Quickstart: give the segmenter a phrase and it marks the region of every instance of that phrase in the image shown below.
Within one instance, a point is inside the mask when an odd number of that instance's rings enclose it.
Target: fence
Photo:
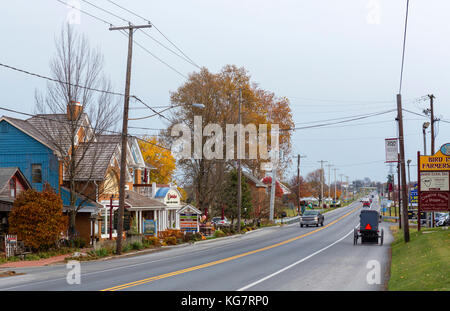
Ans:
[[[4,236],[0,236],[0,250],[5,253],[6,258],[13,256],[17,253],[17,246],[18,244],[17,235],[2,235]]]
[[[275,223],[288,224],[290,224],[295,223],[300,221],[300,216],[296,216],[294,217],[278,219],[275,220]]]

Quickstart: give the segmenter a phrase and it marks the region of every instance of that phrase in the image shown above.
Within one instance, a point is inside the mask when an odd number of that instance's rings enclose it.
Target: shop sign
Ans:
[[[144,220],[143,223],[143,234],[145,235],[149,235],[156,236],[157,232],[156,220]]]
[[[385,139],[385,149],[386,159],[386,163],[398,162],[398,142],[397,138],[388,138],[390,139]]]
[[[449,191],[449,172],[432,172],[424,171],[420,173],[421,189],[421,191]]]
[[[450,194],[447,192],[422,192],[420,198],[420,210],[425,212],[440,211],[449,210],[450,208],[449,201],[450,203]]]

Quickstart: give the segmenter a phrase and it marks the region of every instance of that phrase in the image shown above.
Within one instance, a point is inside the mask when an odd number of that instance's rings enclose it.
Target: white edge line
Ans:
[[[349,235],[354,232],[353,228],[350,232],[343,237],[329,245],[317,251],[306,257],[305,257],[298,261],[280,270],[261,279],[237,290],[238,291],[243,291],[269,279],[301,263],[318,254],[338,243],[345,239]]]

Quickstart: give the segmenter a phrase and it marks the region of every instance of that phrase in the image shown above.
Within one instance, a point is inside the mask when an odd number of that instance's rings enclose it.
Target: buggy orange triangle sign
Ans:
[[[365,228],[366,230],[370,230],[373,228],[369,225],[371,224],[367,224]]]

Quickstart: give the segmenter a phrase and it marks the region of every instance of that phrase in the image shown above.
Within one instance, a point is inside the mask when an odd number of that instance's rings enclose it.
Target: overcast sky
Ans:
[[[198,0],[160,1],[114,0],[119,4],[148,19],[196,63],[216,73],[226,64],[234,64],[247,69],[255,82],[265,89],[290,98],[294,121],[298,127],[316,124],[311,122],[384,111],[397,108],[395,100],[399,87],[406,0],[271,0]],[[450,121],[450,45],[449,0],[410,0],[402,96],[405,108],[418,113],[430,103],[420,99],[427,94],[434,94],[436,116]],[[302,175],[320,167],[319,160],[324,160],[338,168],[337,174],[343,174],[352,179],[367,177],[384,182],[389,169],[385,162],[384,138],[397,137],[395,112],[375,117],[326,127],[295,131],[293,138],[293,157],[298,153],[308,156],[302,162]],[[54,40],[72,9],[55,0],[18,0],[1,2],[1,52],[0,62],[49,76],[49,63],[55,52]],[[177,73],[138,47],[134,48],[131,92],[153,106],[169,105],[169,91],[174,91],[186,81],[183,76],[199,69],[175,56],[138,31],[135,40],[182,74]],[[100,48],[105,57],[106,71],[110,76],[116,91],[123,92],[125,74],[127,39],[117,31],[109,31],[107,25],[82,13],[80,23],[74,28],[86,35],[92,46]],[[45,87],[45,81],[0,68],[0,106],[32,113],[34,106],[34,91]],[[426,118],[404,112],[406,157],[416,166],[418,149],[423,150],[422,125]],[[146,23],[105,0],[88,1],[137,24]],[[125,22],[79,0],[82,9],[118,26]],[[439,122],[437,126],[436,149],[449,141],[450,123]],[[165,127],[164,120],[153,118],[146,121],[131,121],[130,126],[158,128]],[[132,109],[131,117],[148,116],[149,110]],[[153,28],[148,33],[169,46],[168,42]],[[417,167],[413,165],[410,179],[415,180]],[[0,115],[24,117],[1,111]],[[292,174],[296,173],[296,166],[292,165]],[[139,107],[138,103],[132,103],[131,107]],[[134,129],[133,133],[146,133]],[[430,134],[427,139],[429,153]],[[324,173],[328,179],[328,168]]]

